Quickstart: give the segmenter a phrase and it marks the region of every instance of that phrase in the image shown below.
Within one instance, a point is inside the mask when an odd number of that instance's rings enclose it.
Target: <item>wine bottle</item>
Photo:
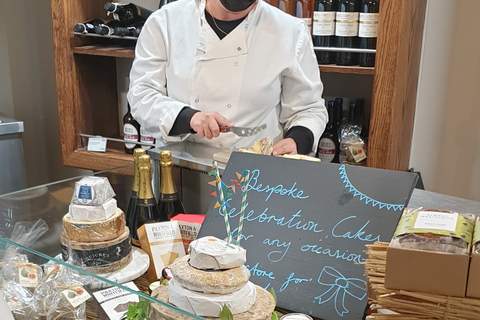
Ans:
[[[295,0],[295,15],[296,17],[302,19],[306,24],[311,34],[312,31],[312,23],[314,8],[315,0]]]
[[[125,213],[126,219],[126,223],[127,227],[129,227],[131,236],[133,234],[133,230],[131,228],[133,224],[132,221],[138,197],[138,193],[139,189],[140,181],[138,161],[139,157],[146,154],[145,150],[141,148],[136,148],[133,152],[133,162],[134,170],[132,190],[127,209]]]
[[[94,19],[89,20],[82,23],[77,23],[74,27],[74,31],[76,32],[85,34],[90,33],[95,33],[95,27],[101,24],[105,24],[104,20],[98,18],[94,18]]]
[[[331,47],[335,46],[334,42],[335,38],[335,21],[336,7],[337,3],[336,0],[316,0],[313,16],[313,27],[312,25],[313,43],[315,47]],[[318,64],[329,64],[334,63],[334,57],[332,51],[315,50]]]
[[[335,35],[336,37],[337,47],[348,48],[354,48],[356,45],[358,33],[358,24],[359,14],[356,0],[339,0],[338,7],[336,14]],[[341,65],[352,65],[357,64],[358,54],[351,52],[337,52],[336,59],[336,64]]]
[[[114,30],[113,34],[117,36],[125,36],[138,37],[139,33],[138,29],[143,27],[144,23],[143,21],[126,26],[119,26],[114,28]]]
[[[95,33],[101,35],[114,35],[114,32],[115,28],[120,27],[125,27],[126,25],[125,23],[118,20],[110,20],[106,22],[106,23],[95,26]]]
[[[161,181],[160,190],[160,194],[158,203],[160,211],[163,216],[167,216],[169,220],[176,215],[180,213],[185,213],[185,210],[174,183],[173,181],[172,170],[173,164],[172,155],[171,151],[165,150],[160,153],[160,177]]]
[[[294,13],[294,0],[278,0],[278,8],[283,11],[291,15],[295,14]]]
[[[107,12],[107,14],[113,14],[114,19],[117,20],[124,21],[128,25],[130,25],[140,21],[146,21],[148,17],[152,14],[152,11],[140,6],[133,3],[129,3],[123,4],[115,2],[108,2],[104,4],[104,8]]]
[[[273,6],[278,8],[278,0],[264,0],[265,2]]]
[[[132,219],[131,220],[131,229],[132,245],[140,246],[137,232],[138,228],[147,223],[163,221],[168,221],[167,217],[160,212],[156,201],[154,197],[151,181],[151,169],[150,156],[146,155],[143,155],[138,158],[139,174],[139,188],[137,201]]]
[[[317,150],[316,157],[320,159],[324,162],[338,162],[338,155],[339,147],[338,132],[337,128],[335,124],[337,120],[335,119],[337,118],[334,113],[335,105],[335,101],[328,101],[327,108],[329,119],[326,128],[319,141]]]
[[[125,153],[132,154],[134,149],[141,147],[135,142],[139,142],[139,136],[140,126],[136,120],[133,117],[131,113],[131,108],[129,104],[127,106],[127,111],[123,118],[123,139],[132,143],[125,143],[124,147]]]
[[[334,112],[334,116],[336,120],[335,126],[336,126],[339,131],[343,121],[343,99],[341,98],[337,98],[335,99]]]
[[[152,137],[150,133],[141,126],[140,127],[140,142],[155,144],[155,138]],[[145,149],[143,150],[148,150],[152,148],[153,148],[153,146],[143,145],[141,145],[141,148]]]
[[[360,48],[369,49],[376,49],[377,36],[378,30],[379,12],[379,8],[380,0],[361,0],[360,6],[359,23],[359,30]],[[375,53],[359,53],[359,66],[372,67],[375,65]]]

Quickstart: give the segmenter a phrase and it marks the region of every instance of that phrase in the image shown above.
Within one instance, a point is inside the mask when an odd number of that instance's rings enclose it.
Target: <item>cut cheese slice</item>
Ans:
[[[72,241],[87,242],[91,242],[106,241],[114,239],[120,236],[125,230],[125,216],[121,209],[117,208],[114,214],[110,218],[97,221],[78,221],[73,219],[68,212],[62,219],[63,229],[67,237]]]
[[[228,294],[210,294],[191,291],[183,287],[174,278],[169,281],[168,290],[168,296],[169,302],[181,309],[200,316],[219,317],[224,305],[228,307],[232,314],[236,314],[245,312],[251,308],[255,301],[256,295],[256,289],[252,282],[248,282],[243,288],[235,292]]]
[[[128,228],[124,228],[124,232],[118,237],[112,240],[96,242],[87,242],[71,241],[63,232],[60,237],[62,256],[63,260],[66,261],[87,271],[95,274],[102,273],[112,272],[124,267],[131,261],[131,257],[132,249],[130,236]]]
[[[239,246],[224,241],[212,236],[207,236],[195,240],[190,243],[189,252],[190,250],[190,264],[197,269],[226,269],[243,266],[246,261],[246,250]]]

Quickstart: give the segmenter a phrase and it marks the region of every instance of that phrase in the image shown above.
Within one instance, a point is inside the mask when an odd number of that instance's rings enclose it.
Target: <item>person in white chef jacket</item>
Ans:
[[[319,139],[325,128],[328,118],[322,93],[323,87],[310,35],[305,23],[260,0],[177,0],[154,12],[146,22],[136,44],[135,57],[130,74],[130,88],[127,96],[135,119],[156,138],[159,145],[188,140],[226,149],[249,148],[259,139],[269,136],[274,142],[273,154],[310,154],[315,151]],[[220,133],[219,125],[246,127],[254,127],[267,124],[267,128],[256,135],[245,137],[239,137],[233,133]]]

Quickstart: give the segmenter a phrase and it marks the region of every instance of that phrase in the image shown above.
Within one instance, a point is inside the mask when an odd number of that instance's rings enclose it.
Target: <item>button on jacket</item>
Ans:
[[[145,23],[136,46],[135,59],[131,70],[128,97],[134,118],[155,137],[160,145],[181,141],[186,139],[214,146],[232,149],[251,146],[259,139],[270,136],[275,143],[282,139],[284,133],[293,126],[304,126],[314,133],[313,151],[325,127],[328,117],[322,96],[323,87],[310,35],[304,22],[281,11],[260,0],[241,23],[221,41],[205,19],[205,0],[180,0],[171,3],[154,12]],[[183,134],[179,136],[168,136],[178,114],[186,106],[205,112],[218,112],[237,126],[249,127],[267,124],[267,129],[254,136],[238,137],[232,133],[221,133],[219,137],[208,140],[195,134]]]

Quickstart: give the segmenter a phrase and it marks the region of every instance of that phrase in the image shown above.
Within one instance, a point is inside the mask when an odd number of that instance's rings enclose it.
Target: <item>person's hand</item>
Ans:
[[[297,154],[297,146],[295,142],[292,138],[287,138],[280,141],[273,146],[273,151],[272,153],[275,157],[276,155],[291,154]]]
[[[220,124],[229,127],[233,127],[234,124],[216,112],[196,112],[192,117],[190,121],[190,127],[202,138],[212,139],[214,137],[218,137],[220,133]]]

